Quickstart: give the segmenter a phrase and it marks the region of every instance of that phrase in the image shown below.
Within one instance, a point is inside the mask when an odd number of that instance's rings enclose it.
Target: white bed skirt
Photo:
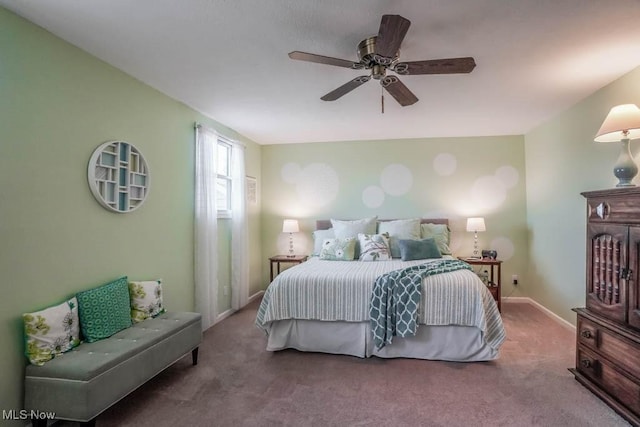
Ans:
[[[369,322],[356,322],[301,320],[276,320],[269,325],[267,351],[276,351],[290,348],[308,352],[318,352],[356,356],[362,358],[374,356],[384,358],[409,358],[466,362],[495,360],[499,352],[491,348],[482,340],[482,331],[476,327],[466,326],[437,326],[419,325],[416,336],[406,338],[394,337],[393,342],[379,350],[375,348]]]

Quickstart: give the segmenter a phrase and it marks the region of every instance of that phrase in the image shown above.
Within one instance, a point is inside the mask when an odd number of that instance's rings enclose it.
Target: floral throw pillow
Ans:
[[[77,299],[74,297],[60,304],[37,312],[23,314],[25,338],[25,354],[32,364],[41,366],[46,362],[66,352],[79,345],[80,341],[79,336],[78,306]]]
[[[131,318],[134,323],[137,323],[165,312],[162,296],[162,280],[155,280],[153,281],[135,281],[129,282],[129,289],[131,304]]]
[[[354,238],[347,238],[343,239],[337,238],[325,239],[322,246],[319,257],[322,260],[345,261],[352,261],[354,257],[356,241]]]
[[[360,252],[359,261],[382,261],[391,259],[389,247],[389,237],[388,233],[376,234],[371,235],[359,233],[358,235],[358,239],[360,247]]]

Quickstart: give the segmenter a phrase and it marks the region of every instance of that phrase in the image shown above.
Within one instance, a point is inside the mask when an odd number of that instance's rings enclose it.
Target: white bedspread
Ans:
[[[390,271],[428,262],[424,260],[404,262],[396,259],[388,261],[367,262],[357,261],[324,261],[314,257],[308,261],[290,268],[278,275],[266,291],[257,315],[256,324],[267,332],[269,323],[277,320],[294,319],[359,322],[369,322],[369,306],[373,285],[377,277]],[[493,348],[498,348],[505,338],[505,333],[497,306],[487,288],[475,274],[467,269],[426,277],[423,282],[422,298],[418,315],[419,323],[431,325],[451,325],[474,326],[483,331],[485,341]]]

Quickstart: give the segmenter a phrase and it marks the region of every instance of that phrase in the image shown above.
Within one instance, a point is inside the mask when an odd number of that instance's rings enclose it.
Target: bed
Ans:
[[[464,269],[423,277],[421,285],[421,296],[417,315],[418,325],[415,336],[393,337],[392,342],[379,348],[374,342],[369,309],[374,282],[383,274],[409,267],[434,262],[430,260],[403,261],[397,258],[375,262],[349,261],[327,261],[312,255],[308,261],[290,268],[278,275],[268,287],[259,308],[255,324],[267,334],[267,351],[276,351],[286,349],[347,355],[365,358],[374,356],[382,358],[410,358],[466,362],[494,360],[498,357],[499,349],[505,338],[505,334],[498,308],[489,291],[473,271]],[[317,222],[317,229],[325,229],[331,226],[330,222],[322,220]],[[420,222],[436,221],[443,224],[446,220],[424,220]]]

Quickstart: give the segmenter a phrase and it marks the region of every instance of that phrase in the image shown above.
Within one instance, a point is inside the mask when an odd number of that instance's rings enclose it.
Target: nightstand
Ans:
[[[486,284],[494,299],[497,303],[499,311],[501,312],[501,267],[502,261],[500,260],[485,258],[458,258],[461,260],[473,266],[481,266],[480,271],[476,271],[476,274],[481,275],[482,270],[486,271],[488,267],[488,275]]]
[[[284,255],[276,255],[269,258],[270,264],[270,281],[273,281],[274,277],[274,263],[277,267],[277,274],[280,274],[281,269],[280,266],[281,263],[288,263],[299,264],[306,261],[308,257],[307,255],[296,255],[292,256]]]

